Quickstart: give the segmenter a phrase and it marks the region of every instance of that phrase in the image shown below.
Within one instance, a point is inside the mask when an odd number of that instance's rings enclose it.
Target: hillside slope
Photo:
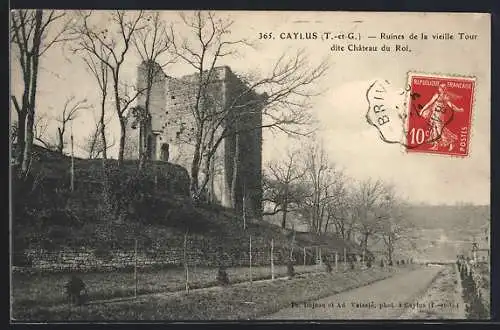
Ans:
[[[319,236],[311,233],[293,233],[265,222],[248,219],[244,229],[242,217],[235,214],[232,210],[213,205],[194,206],[188,196],[189,177],[187,171],[179,166],[164,162],[152,162],[142,174],[136,171],[137,161],[126,161],[123,171],[113,173],[111,187],[114,197],[113,208],[103,194],[103,173],[101,160],[75,159],[75,191],[69,191],[70,158],[36,147],[31,176],[28,180],[13,180],[14,213],[13,222],[14,264],[21,265],[32,262],[25,257],[48,258],[62,251],[90,251],[97,255],[120,251],[133,251],[137,243],[140,251],[154,256],[159,251],[181,251],[186,243],[202,259],[211,260],[223,254],[230,255],[234,264],[242,260],[252,240],[252,250],[268,253],[272,241],[276,252],[284,258],[289,254],[293,244],[297,261],[303,259],[303,247],[307,249],[308,262],[313,260],[313,247],[322,246],[322,256],[330,256],[335,252],[360,253],[356,245],[342,241],[334,235]],[[110,167],[115,166],[115,161],[109,160]],[[114,207],[119,202],[120,207]]]

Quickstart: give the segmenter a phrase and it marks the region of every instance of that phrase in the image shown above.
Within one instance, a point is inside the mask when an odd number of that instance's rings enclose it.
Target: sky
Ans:
[[[219,65],[229,65],[233,71],[240,73],[258,72],[265,75],[282,54],[292,54],[299,49],[304,49],[312,67],[327,58],[330,68],[316,86],[324,93],[312,99],[312,111],[318,120],[320,128],[319,135],[331,160],[349,176],[357,180],[377,178],[393,184],[400,195],[413,203],[450,204],[461,202],[489,204],[490,196],[490,23],[487,14],[446,14],[334,12],[220,12],[216,14],[234,20],[229,39],[249,39],[255,47],[239,48],[238,55],[221,61]],[[440,155],[406,153],[400,145],[383,143],[374,127],[368,125],[364,117],[368,108],[366,97],[367,88],[376,80],[386,80],[397,90],[405,87],[408,72],[420,72],[432,74],[474,76],[477,80],[474,103],[469,156],[462,158]],[[37,105],[37,113],[53,116],[60,110],[69,96],[84,99],[98,107],[98,90],[93,78],[86,70],[82,59],[56,44],[41,59]],[[331,52],[332,44],[345,46],[349,43],[371,45],[407,44],[412,52]],[[281,157],[289,145],[298,143],[282,135],[275,135],[264,132],[263,161]],[[303,33],[308,32],[322,34],[329,31],[332,35],[353,32],[362,40],[308,40],[280,39],[281,33]],[[84,111],[74,122],[72,127],[77,145],[94,127],[93,111]],[[123,80],[132,84],[135,80],[139,57],[132,50],[124,63]],[[11,68],[11,88],[13,94],[20,95],[22,88],[20,70],[13,53]],[[179,12],[164,11],[161,17],[173,25],[181,36],[188,32],[180,26]],[[192,69],[182,63],[174,63],[165,69],[167,74],[174,77],[192,73]],[[381,34],[405,34],[406,40],[379,40]],[[456,35],[454,40],[432,40],[432,34],[449,33]],[[429,34],[429,40],[407,40],[408,33]],[[98,12],[94,21],[104,27],[109,24],[104,18],[107,12]],[[110,127],[117,140],[119,127],[116,118],[111,117]],[[478,35],[474,40],[458,40],[458,32]],[[272,33],[275,39],[258,40],[259,33]],[[55,122],[51,121],[47,134],[55,134]],[[84,156],[83,152],[77,148],[76,155]],[[111,153],[117,155],[116,147]],[[375,35],[379,39],[368,39]]]

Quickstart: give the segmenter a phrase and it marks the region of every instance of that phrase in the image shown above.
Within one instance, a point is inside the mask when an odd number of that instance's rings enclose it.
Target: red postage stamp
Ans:
[[[417,152],[465,156],[469,155],[469,148],[472,113],[475,85],[475,78],[463,77],[451,77],[412,73],[409,77],[409,91],[406,139],[407,139],[406,148],[407,152]]]

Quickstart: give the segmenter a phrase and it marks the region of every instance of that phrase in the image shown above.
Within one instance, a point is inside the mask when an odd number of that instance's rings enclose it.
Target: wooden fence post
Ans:
[[[138,263],[137,249],[138,243],[137,239],[135,239],[134,256],[134,264],[135,262],[134,269],[134,281],[135,285],[134,294],[134,298],[137,298],[138,288],[138,273],[137,269]]]
[[[318,272],[318,248],[316,245],[315,250],[315,271]]]
[[[252,239],[250,235],[249,240],[249,267],[250,279],[250,283],[252,283]]]
[[[249,266],[250,284],[250,301],[252,301],[253,282],[252,279],[252,239],[250,234],[249,241]]]
[[[339,253],[335,252],[335,270],[338,271],[338,254]]]
[[[184,263],[186,279],[185,288],[187,294],[189,290],[189,273],[187,261],[187,238],[188,232],[185,233],[184,242]]]
[[[347,270],[347,257],[346,248],[344,248],[344,270]]]
[[[273,254],[274,248],[274,243],[272,238],[271,243],[271,257],[270,255],[271,263],[271,273],[272,279],[273,281],[275,277],[274,272],[274,258]]]
[[[242,211],[243,225],[243,229],[246,230],[246,184],[244,181],[243,186],[242,206]]]
[[[73,193],[74,190],[74,149],[73,144],[74,146],[73,139],[73,127],[71,124],[71,159],[70,178],[70,188]]]
[[[306,266],[306,247],[304,247],[303,250],[303,257],[304,255],[303,259],[304,267]]]

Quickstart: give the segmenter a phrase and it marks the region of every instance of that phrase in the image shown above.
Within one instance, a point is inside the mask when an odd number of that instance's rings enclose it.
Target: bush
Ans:
[[[226,270],[225,267],[221,266],[220,266],[218,270],[218,273],[216,279],[219,285],[224,286],[229,285],[230,282],[229,281],[228,275]]]
[[[61,245],[60,244],[56,244],[53,240],[49,239],[42,239],[40,242],[40,246],[44,249],[50,252],[54,252],[59,250],[61,247]]]
[[[295,273],[293,264],[292,260],[288,260],[287,265],[287,274],[289,278],[293,278],[295,275]]]
[[[31,267],[33,263],[33,260],[24,252],[21,252],[17,253],[13,253],[12,256],[12,262],[13,266],[22,267]]]
[[[380,267],[384,267],[384,261],[382,258],[380,261]]]
[[[327,273],[331,273],[332,271],[332,267],[330,261],[327,259],[325,259],[324,264],[325,264],[325,268]]]
[[[47,237],[52,240],[60,243],[64,241],[69,238],[70,235],[71,237],[71,231],[68,227],[64,227],[55,225],[56,226],[49,227],[47,233]]]
[[[72,275],[70,279],[65,285],[65,292],[69,302],[76,305],[81,305],[85,303],[87,299],[87,294],[86,285],[80,277]]]
[[[95,257],[105,262],[108,262],[112,260],[113,258],[113,257],[109,249],[103,246],[99,246],[94,250],[93,254],[94,252]]]
[[[366,263],[366,266],[369,268],[373,267],[372,266],[372,262],[369,258]]]

